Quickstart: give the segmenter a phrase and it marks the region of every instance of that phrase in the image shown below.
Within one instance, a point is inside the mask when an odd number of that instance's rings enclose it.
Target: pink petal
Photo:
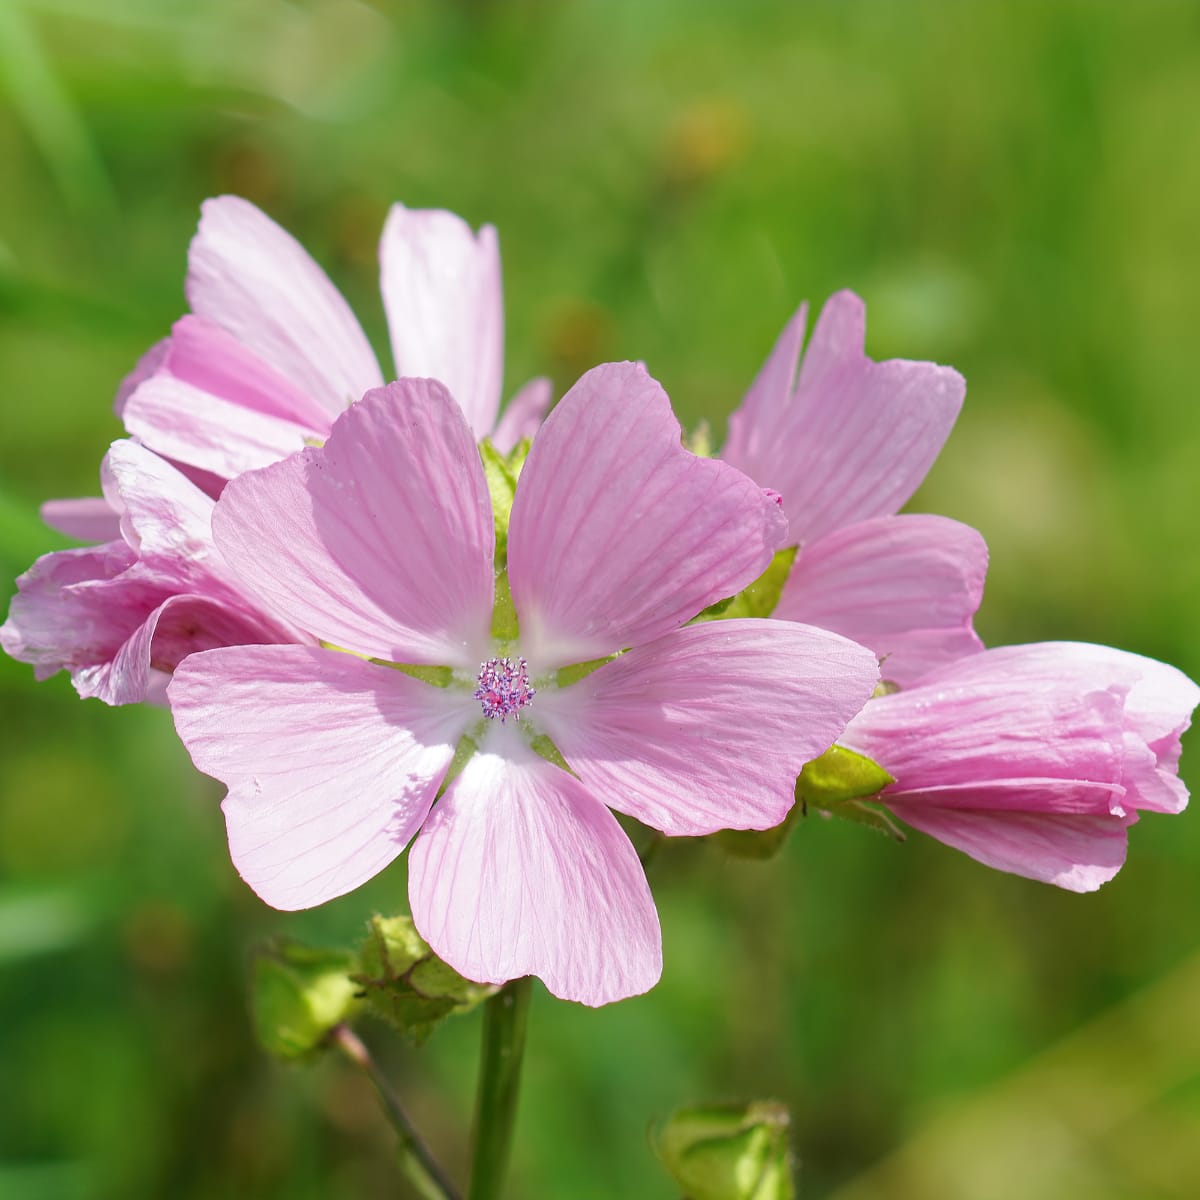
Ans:
[[[432,811],[409,855],[409,893],[414,922],[436,953],[467,978],[494,984],[531,974],[540,977],[554,996],[596,1006],[647,991],[661,975],[661,940],[656,911],[635,850],[609,811],[578,781],[534,754],[511,727],[494,726],[481,752],[473,757]]]
[[[133,564],[135,556],[123,542],[117,541],[99,546],[61,551],[42,556],[17,581],[18,592],[12,599],[7,620],[0,629],[0,642],[7,655],[34,666],[37,678],[44,679],[61,669],[74,670],[110,659],[164,594],[140,581],[133,587],[115,589],[111,583]]]
[[[806,303],[801,305],[785,327],[738,409],[730,415],[728,435],[722,457],[756,479],[756,469],[779,453],[779,448],[772,444],[780,429],[787,423],[807,320],[808,307]]]
[[[725,828],[767,828],[779,823],[793,804],[795,781],[804,763],[824,753],[868,699],[878,679],[878,666],[871,651],[829,633],[788,622],[756,619],[719,621],[690,626],[638,647],[561,691],[544,691],[532,702],[536,717],[582,781],[612,807],[670,835],[699,835]]]
[[[539,377],[528,382],[509,402],[491,435],[492,444],[503,454],[507,454],[526,437],[532,439],[539,427],[552,400],[552,387],[549,379]]]
[[[663,390],[638,364],[607,364],[586,373],[550,414],[535,440],[519,482],[511,514],[508,559],[512,596],[520,619],[522,648],[539,670],[594,658],[659,636],[681,625],[709,604],[737,592],[761,574],[786,536],[786,523],[776,503],[739,472],[725,464],[692,455],[681,446],[681,430]]]
[[[140,383],[160,369],[168,354],[170,345],[170,338],[165,338],[154,344],[141,356],[134,368],[122,381],[114,398],[114,410],[117,416],[121,417],[128,398]]]
[[[902,821],[990,867],[1078,892],[1090,892],[1114,877],[1124,863],[1127,844],[1126,822],[1119,817],[1103,815],[1070,815],[1012,812],[996,813],[896,805],[894,814]]]
[[[41,507],[41,519],[52,529],[82,541],[97,543],[114,541],[120,537],[120,516],[105,497],[88,497],[76,499],[60,499],[47,501]]]
[[[214,536],[230,566],[268,609],[322,640],[363,655],[400,662],[454,665],[474,671],[489,654],[493,587],[494,532],[490,501],[476,443],[460,409],[437,381],[406,379],[372,392],[338,419],[324,448],[311,448],[273,466],[237,478],[227,486],[214,515]]]
[[[213,550],[211,524],[214,502],[172,465],[142,445],[130,440],[118,440],[111,445],[102,466],[106,491],[121,511],[121,528],[125,541],[137,552],[140,562],[154,568],[162,582],[172,581],[181,585],[210,580],[223,571]]]
[[[433,377],[443,383],[463,409],[477,439],[492,433],[500,400],[503,366],[503,312],[499,250],[495,229],[487,224],[477,234],[458,216],[444,210],[411,210],[395,203],[386,222],[380,247],[382,293],[389,327],[397,377]]]
[[[872,648],[883,661],[884,677],[906,687],[932,668],[983,648],[970,623],[981,602],[987,565],[987,548],[981,536],[971,527],[940,516],[904,515],[883,517],[846,526],[804,546],[785,587],[774,616],[829,629]]]
[[[194,315],[186,315],[174,324],[163,368],[157,374],[168,373],[198,388],[258,413],[283,419],[303,426],[323,438],[331,426],[331,414],[324,406],[218,324]]]
[[[311,907],[359,887],[399,855],[424,820],[471,713],[459,694],[428,686],[398,672],[331,651],[302,647],[241,647],[193,655],[180,666],[168,691],[177,729],[199,769],[223,781],[230,790],[223,804],[233,861],[243,878],[267,904],[288,910]]]
[[[858,296],[844,290],[831,298],[821,313],[805,353],[791,404],[767,403],[753,389],[747,407],[730,417],[731,436],[724,457],[764,486],[781,493],[794,540],[805,544],[848,524],[897,512],[921,483],[945,441],[961,407],[966,385],[957,371],[931,363],[896,360],[875,363],[864,355],[865,309]],[[795,332],[789,326],[755,389],[769,388],[775,397],[779,374],[790,360]]]
[[[237,606],[224,599],[191,594],[170,596],[151,611],[109,659],[73,672],[73,682],[81,697],[95,697],[111,705],[138,703],[149,698],[158,686],[157,676],[170,673],[190,654],[218,647],[280,643],[292,640],[286,632],[272,625],[247,605]],[[134,578],[120,580],[120,591],[134,587]]]
[[[378,364],[361,328],[339,291],[296,240],[251,203],[231,195],[205,201],[197,234],[191,243],[186,291],[192,311],[218,324],[315,399],[332,417],[382,381]]]
[[[159,375],[143,383],[128,400],[124,412],[125,427],[132,436],[165,457],[199,467],[225,479],[274,463],[311,443],[317,436],[310,427],[260,412],[205,391],[170,375]]]
[[[937,675],[938,683],[873,699],[851,723],[838,742],[879,762],[897,781],[895,789],[913,793],[951,785],[982,785],[1014,779],[1050,779],[1122,783],[1124,690],[1118,686],[1078,690],[1053,680],[1013,679],[993,674],[986,688],[959,682]],[[993,652],[987,651],[962,661],[966,665]],[[961,669],[957,662],[946,673]]]

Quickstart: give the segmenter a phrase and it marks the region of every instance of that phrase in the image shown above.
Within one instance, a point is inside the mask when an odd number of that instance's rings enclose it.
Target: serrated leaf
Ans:
[[[289,940],[280,940],[258,952],[255,959],[252,997],[256,1031],[260,1042],[268,1052],[286,1059],[302,1058],[316,1052],[333,1029],[348,1018],[357,1006],[357,988],[350,976],[356,965],[356,956],[350,951],[324,949]]]
[[[775,610],[797,555],[798,547],[792,546],[777,552],[762,575],[741,592],[732,597],[709,606],[698,615],[697,621],[740,618],[766,618]]]
[[[466,1012],[495,992],[495,988],[465,980],[437,957],[417,932],[410,917],[404,916],[388,918],[377,916],[369,924],[367,937],[359,953],[358,970],[351,976],[360,989],[370,1011],[388,1021],[415,1043],[423,1042],[443,1019],[456,1013]]]

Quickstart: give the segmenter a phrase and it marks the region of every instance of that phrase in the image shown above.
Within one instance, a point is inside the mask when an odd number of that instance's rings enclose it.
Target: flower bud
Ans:
[[[282,940],[258,952],[254,967],[253,1006],[257,1034],[265,1050],[282,1058],[300,1058],[316,1050],[334,1027],[348,1018],[356,1005],[357,986],[350,977],[355,961],[351,952],[310,947],[298,942]]]

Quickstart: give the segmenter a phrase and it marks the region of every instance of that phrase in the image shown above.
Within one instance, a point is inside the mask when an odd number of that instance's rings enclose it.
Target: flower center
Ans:
[[[527,664],[525,658],[512,659],[505,657],[491,659],[481,665],[477,678],[478,685],[473,694],[481,703],[484,716],[491,719],[498,718],[504,723],[510,714],[518,721],[520,710],[531,702],[536,692],[529,684]]]

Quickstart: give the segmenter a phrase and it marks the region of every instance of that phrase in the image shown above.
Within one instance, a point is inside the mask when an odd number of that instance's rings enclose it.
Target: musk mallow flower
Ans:
[[[250,202],[232,195],[204,201],[199,226],[189,248],[186,293],[191,310],[139,362],[117,391],[116,409],[130,435],[177,465],[214,497],[227,479],[278,460],[327,436],[334,420],[351,403],[384,382],[380,365],[355,315],[327,274],[291,235]],[[440,378],[461,405],[474,432],[506,450],[535,431],[551,399],[549,380],[535,378],[514,396],[499,419],[503,366],[503,312],[499,250],[495,228],[487,224],[476,233],[459,217],[445,210],[414,210],[395,203],[387,216],[379,250],[382,297],[388,325],[395,375]],[[42,510],[48,524],[72,536],[102,540],[114,535],[115,517],[101,499],[50,501]]]
[[[859,296],[843,290],[826,302],[801,358],[808,307],[803,305],[787,326],[738,409],[731,416],[722,458],[780,495],[790,524],[789,543],[800,548],[774,614],[836,631],[876,650],[888,679],[903,685],[935,666],[981,649],[971,621],[981,601],[987,562],[986,544],[973,528],[939,515],[897,514],[922,481],[947,438],[963,403],[964,379],[950,367],[908,360],[873,361],[864,354],[865,308]]]
[[[684,622],[759,576],[783,540],[786,525],[776,502],[735,468],[688,454],[663,389],[636,364],[608,364],[585,374],[542,426],[519,475],[499,564],[494,510],[473,429],[438,381],[406,379],[370,393],[338,418],[326,443],[229,483],[213,515],[214,538],[232,569],[264,605],[321,638],[322,646],[243,646],[194,654],[176,670],[169,692],[176,725],[197,766],[229,787],[223,804],[233,862],[260,898],[281,909],[306,908],[346,893],[378,873],[409,845],[409,897],[415,925],[437,954],[467,978],[492,984],[534,973],[557,995],[595,1005],[645,991],[661,973],[658,918],[635,850],[610,808],[673,835],[772,826],[786,815],[800,765],[829,746],[873,690],[879,670],[871,652],[831,633],[784,621]]]
[[[304,640],[304,636],[260,610],[226,569],[212,543],[210,525],[214,501],[164,459],[131,440],[120,440],[112,444],[101,467],[104,491],[117,528],[113,539],[95,546],[48,553],[19,578],[7,620],[0,628],[0,644],[11,657],[33,665],[39,679],[67,669],[79,694],[116,705],[160,696],[162,677],[194,650],[229,644]]]
[[[1189,797],[1177,773],[1181,737],[1200,698],[1200,687],[1171,665],[1109,647],[1076,643],[1043,643],[990,649],[935,669],[911,688],[872,699],[848,727],[838,743],[875,761],[894,778],[877,797],[897,818],[989,866],[1076,891],[1091,891],[1113,877],[1125,861],[1128,828],[1142,811],[1179,813]]]

